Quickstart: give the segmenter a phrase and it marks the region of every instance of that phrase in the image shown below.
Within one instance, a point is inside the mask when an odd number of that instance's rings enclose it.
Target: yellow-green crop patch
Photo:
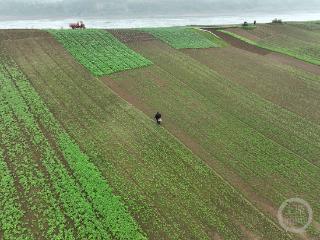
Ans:
[[[172,27],[168,28],[154,28],[144,29],[144,31],[148,32],[157,38],[165,42],[175,49],[198,48],[206,48],[219,47],[224,43],[221,39],[217,37],[212,34],[208,35],[196,29],[183,27]]]
[[[89,30],[49,30],[55,37],[75,58],[78,61],[88,69],[93,75],[98,76],[108,75],[112,73],[133,69],[150,65],[152,62],[138,54],[116,39],[113,35],[106,31],[91,29]]]

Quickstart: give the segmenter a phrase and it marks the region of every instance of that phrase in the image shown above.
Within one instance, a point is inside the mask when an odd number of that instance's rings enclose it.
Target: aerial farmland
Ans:
[[[271,240],[320,239],[320,22],[286,22],[259,24],[251,27],[235,26],[173,27],[122,29],[0,30],[0,239],[156,239]],[[161,111],[163,121],[158,125],[154,119],[154,113]]]

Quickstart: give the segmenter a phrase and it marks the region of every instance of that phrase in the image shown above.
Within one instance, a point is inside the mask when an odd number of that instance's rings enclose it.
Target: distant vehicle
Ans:
[[[69,26],[70,28],[75,29],[85,29],[86,28],[84,23],[82,22],[84,21],[79,21],[76,23],[70,23]]]
[[[241,25],[245,26],[249,26],[248,22],[246,21]]]

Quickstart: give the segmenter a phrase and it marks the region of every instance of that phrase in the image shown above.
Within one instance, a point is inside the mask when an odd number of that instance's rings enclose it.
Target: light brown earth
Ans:
[[[259,48],[233,37],[227,34],[216,30],[212,30],[211,28],[206,28],[203,30],[209,31],[213,33],[218,36],[231,45],[237,48],[238,48],[251,52],[262,55],[266,55],[270,53],[270,51],[262,48]]]

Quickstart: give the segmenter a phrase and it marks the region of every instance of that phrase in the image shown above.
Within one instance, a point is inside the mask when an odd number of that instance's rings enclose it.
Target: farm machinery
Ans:
[[[82,22],[84,21],[79,21],[76,23],[70,23],[69,26],[70,28],[75,29],[85,29],[86,28],[84,23]]]

